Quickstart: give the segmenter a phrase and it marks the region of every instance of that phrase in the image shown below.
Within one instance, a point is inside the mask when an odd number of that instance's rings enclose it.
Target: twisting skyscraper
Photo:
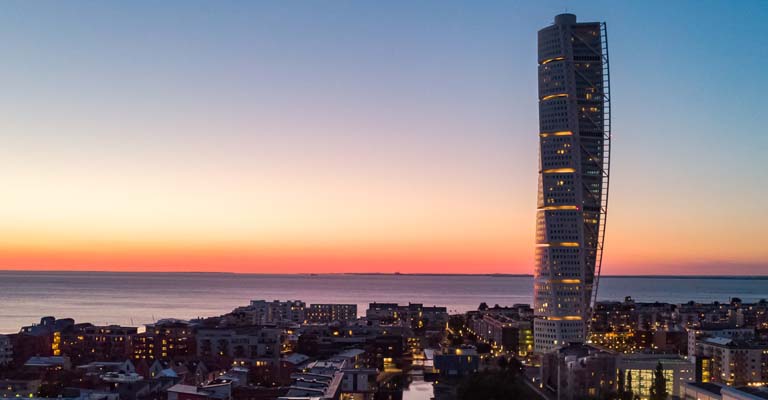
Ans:
[[[548,352],[568,342],[585,342],[593,294],[596,293],[601,264],[607,202],[610,155],[610,100],[606,27],[604,23],[577,23],[574,14],[562,14],[555,17],[555,24],[538,31],[539,123],[540,127],[539,180],[536,243],[536,262],[534,278],[534,309],[536,317],[534,323],[535,351]]]

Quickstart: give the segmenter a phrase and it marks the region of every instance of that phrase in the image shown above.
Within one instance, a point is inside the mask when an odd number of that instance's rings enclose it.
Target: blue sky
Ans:
[[[763,63],[768,50],[768,1],[526,2],[391,1],[223,2],[6,2],[0,17],[3,89],[0,93],[0,166],[8,177],[6,206],[0,217],[7,223],[5,267],[96,267],[94,260],[127,267],[187,268],[182,248],[203,243],[227,243],[227,250],[251,255],[252,249],[279,247],[311,264],[316,252],[339,256],[359,247],[360,259],[395,269],[410,258],[434,260],[412,270],[428,269],[441,262],[444,249],[471,237],[478,253],[454,255],[489,272],[525,272],[531,265],[537,167],[536,32],[563,11],[576,13],[580,20],[607,20],[610,45],[615,142],[607,259],[617,273],[668,263],[688,271],[734,264],[747,273],[764,269],[767,248],[754,240],[768,223],[764,209],[768,171],[763,162],[768,145],[763,123],[768,85]],[[98,258],[86,250],[95,244],[151,254],[163,247],[163,258]],[[378,252],[398,254],[390,262]]]

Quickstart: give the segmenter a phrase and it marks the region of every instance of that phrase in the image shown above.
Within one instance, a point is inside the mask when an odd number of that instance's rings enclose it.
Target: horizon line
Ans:
[[[85,272],[94,273],[135,274],[160,274],[213,275],[244,275],[299,276],[342,275],[365,276],[382,276],[386,275],[395,276],[480,276],[513,277],[533,277],[533,273],[458,273],[382,272],[313,272],[291,273],[277,273],[217,271],[179,271],[105,270],[77,269],[0,269],[0,273],[10,272],[31,273],[81,273]],[[600,278],[650,278],[675,279],[768,279],[768,273],[762,275],[758,274],[737,275],[709,274],[698,275],[694,274],[671,274],[667,275],[659,274],[630,274],[624,275],[618,274],[604,275]]]

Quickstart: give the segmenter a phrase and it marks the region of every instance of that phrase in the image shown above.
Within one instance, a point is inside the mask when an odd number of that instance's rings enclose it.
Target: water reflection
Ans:
[[[423,375],[419,373],[415,373],[409,376],[412,378],[410,383],[403,391],[403,400],[430,400],[434,398],[434,394],[433,383],[431,382],[424,381]]]

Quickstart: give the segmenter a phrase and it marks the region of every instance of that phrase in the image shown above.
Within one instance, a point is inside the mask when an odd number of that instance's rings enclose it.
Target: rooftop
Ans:
[[[333,358],[353,358],[365,353],[365,351],[361,349],[349,349],[341,352],[335,355]]]
[[[742,394],[748,394],[750,399],[768,399],[768,386],[762,386],[760,387],[753,387],[727,388],[723,388],[723,391],[728,392]]]
[[[24,365],[28,367],[42,367],[61,366],[68,365],[69,361],[68,357],[64,356],[50,356],[46,357],[32,356]]]
[[[177,384],[168,389],[167,391],[169,392],[189,394],[195,394],[195,395],[199,394],[198,391],[198,387],[193,385]]]
[[[706,390],[708,392],[719,395],[721,391],[722,386],[715,383],[705,382],[686,382],[685,385],[692,386],[698,389]]]

